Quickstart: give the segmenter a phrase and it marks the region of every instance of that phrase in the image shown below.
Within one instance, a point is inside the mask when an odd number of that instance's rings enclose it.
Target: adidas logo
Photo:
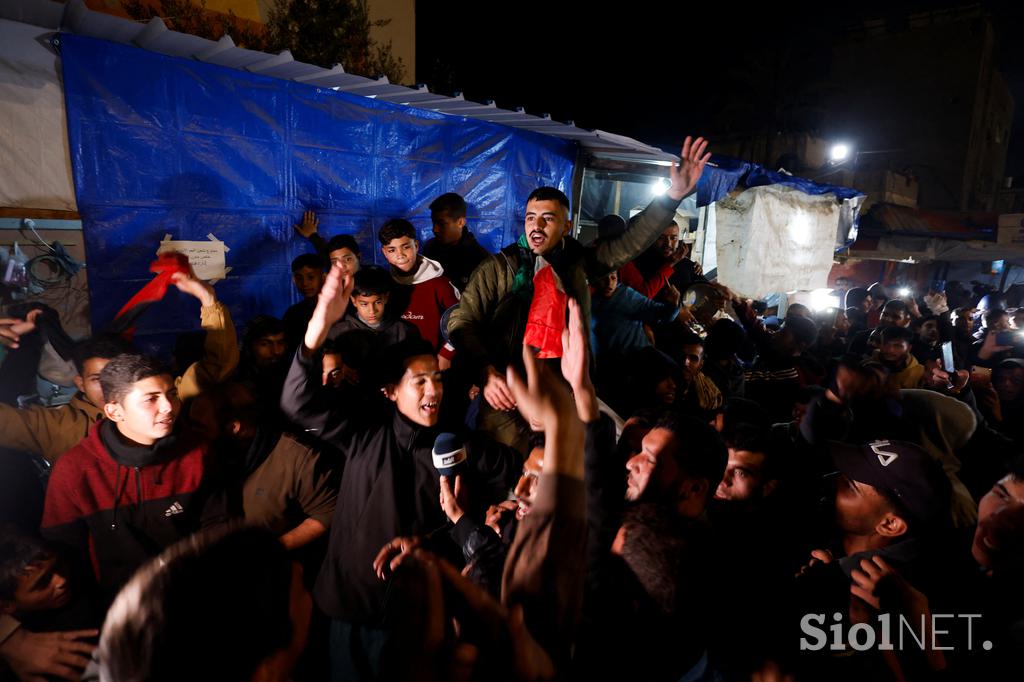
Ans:
[[[182,505],[178,502],[174,502],[165,512],[165,517],[168,517],[179,514],[184,512]]]

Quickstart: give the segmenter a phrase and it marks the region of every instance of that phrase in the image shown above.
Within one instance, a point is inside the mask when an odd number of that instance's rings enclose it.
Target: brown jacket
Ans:
[[[90,427],[102,417],[102,408],[94,405],[80,392],[68,404],[52,408],[36,405],[21,409],[0,403],[0,447],[30,452],[42,456],[51,463],[85,437]],[[183,400],[197,396],[203,389],[227,379],[238,363],[239,352],[236,334],[228,309],[219,301],[201,309],[201,325],[207,332],[202,359],[188,367],[183,375],[175,379],[179,397]]]
[[[243,510],[246,522],[264,527],[279,536],[291,530],[307,518],[313,518],[329,529],[334,511],[339,485],[337,468],[329,464],[329,457],[302,444],[288,434],[284,434],[259,467],[244,481],[242,497]]]

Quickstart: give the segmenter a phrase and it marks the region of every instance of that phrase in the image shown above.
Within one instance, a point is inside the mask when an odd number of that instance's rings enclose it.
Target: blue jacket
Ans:
[[[651,345],[644,332],[643,325],[672,321],[678,316],[679,308],[670,304],[653,301],[628,286],[622,285],[608,298],[593,296],[591,302],[591,316],[593,336],[595,343],[595,355],[608,354],[624,354]]]

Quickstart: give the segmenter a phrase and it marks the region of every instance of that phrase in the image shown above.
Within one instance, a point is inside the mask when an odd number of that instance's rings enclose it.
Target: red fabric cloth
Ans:
[[[527,322],[523,343],[538,349],[538,357],[542,359],[551,358],[560,358],[562,354],[562,334],[566,326],[566,315],[568,296],[564,291],[552,267],[549,265],[542,268],[534,277],[534,291]]]
[[[619,276],[620,282],[632,288],[650,299],[654,298],[668,282],[674,271],[673,266],[667,263],[650,278],[645,280],[634,262],[629,262],[619,270]]]
[[[171,282],[173,274],[190,272],[188,260],[185,255],[173,252],[159,254],[157,260],[150,264],[150,271],[156,273],[156,277],[135,294],[122,308],[115,317],[114,326],[123,333],[130,333],[135,320],[148,304],[162,300]]]

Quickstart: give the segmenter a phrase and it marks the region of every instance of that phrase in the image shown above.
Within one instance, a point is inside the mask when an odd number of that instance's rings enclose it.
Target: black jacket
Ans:
[[[455,244],[443,244],[435,238],[429,240],[424,246],[422,253],[425,257],[432,259],[440,263],[444,270],[444,274],[460,292],[465,289],[472,273],[479,264],[490,254],[477,240],[467,226],[463,230],[463,234]]]
[[[321,367],[317,357],[305,358],[299,350],[293,360],[282,396],[282,409],[291,420],[344,453],[346,462],[331,527],[328,551],[313,591],[319,607],[332,618],[379,626],[385,621],[388,584],[377,579],[371,564],[381,548],[396,536],[425,535],[447,527],[447,519],[439,504],[439,479],[430,454],[438,429],[426,429],[415,424],[392,408],[372,413],[342,410],[321,402],[315,390]],[[465,439],[468,458],[463,484],[471,494],[474,511],[505,498],[521,467],[520,457],[510,448],[474,435]]]

